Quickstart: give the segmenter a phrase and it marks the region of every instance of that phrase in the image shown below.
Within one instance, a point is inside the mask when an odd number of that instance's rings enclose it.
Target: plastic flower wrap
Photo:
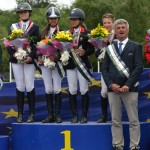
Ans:
[[[62,63],[64,66],[68,64],[68,61],[70,56],[68,52],[68,51],[72,46],[71,47],[71,43],[73,40],[73,35],[69,32],[65,31],[62,31],[58,32],[54,38],[55,39],[61,43],[61,47],[58,47],[63,50],[61,53],[61,58],[59,59],[63,62]]]
[[[99,49],[102,49],[102,47],[106,47],[108,39],[109,33],[104,27],[99,24],[98,25],[95,29],[91,30],[91,33],[89,35],[89,42],[94,46],[96,51]]]
[[[29,42],[27,38],[23,36],[24,32],[22,29],[16,29],[14,30],[13,30],[11,34],[6,38],[4,39],[4,43],[5,47],[11,47],[9,46],[13,47],[16,51],[14,55],[20,64],[20,60],[21,61],[28,56],[31,51]]]
[[[22,37],[24,33],[25,32],[21,29],[17,29],[13,30],[11,34],[6,38],[4,38],[4,43],[5,47],[7,47],[11,46],[17,48],[23,47],[22,46],[23,41],[24,43],[25,38],[22,38]]]
[[[55,39],[61,43],[62,48],[65,52],[67,50],[71,47],[71,43],[73,40],[73,35],[69,32],[65,31],[62,31],[58,32],[54,38]]]

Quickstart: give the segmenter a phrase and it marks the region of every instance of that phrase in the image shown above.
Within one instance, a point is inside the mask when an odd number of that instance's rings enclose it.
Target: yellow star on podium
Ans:
[[[17,112],[13,109],[11,107],[10,111],[6,112],[1,112],[6,115],[5,119],[13,117],[16,117],[17,119],[18,113],[19,112]]]
[[[93,77],[92,79],[92,84],[89,85],[89,87],[94,86],[101,86],[101,81],[99,80],[95,80]]]
[[[150,99],[150,92],[144,92],[145,95],[147,95],[147,99]]]
[[[61,89],[62,93],[64,93],[68,94],[68,92],[66,91],[68,88],[69,87],[64,87],[62,88]]]
[[[146,121],[146,122],[150,122],[150,118],[149,117]]]

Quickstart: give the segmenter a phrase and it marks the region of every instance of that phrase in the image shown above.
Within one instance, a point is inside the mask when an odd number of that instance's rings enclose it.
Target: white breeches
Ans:
[[[35,68],[34,64],[18,64],[12,63],[12,67],[16,83],[16,87],[19,91],[23,92],[25,91],[25,87],[27,92],[31,92],[33,90],[34,86],[34,82]]]
[[[55,68],[54,70],[49,69],[48,67],[42,66],[40,67],[42,71],[42,77],[44,82],[45,88],[45,92],[48,94],[50,94],[54,92],[54,94],[56,94],[60,93],[61,89],[61,80],[62,80],[60,76],[56,67]]]
[[[82,75],[77,69],[77,68],[73,69],[67,69],[67,76],[69,88],[69,92],[73,95],[77,94],[77,88],[78,82],[79,80],[79,84],[81,95],[84,95],[88,90],[88,80],[85,79]]]

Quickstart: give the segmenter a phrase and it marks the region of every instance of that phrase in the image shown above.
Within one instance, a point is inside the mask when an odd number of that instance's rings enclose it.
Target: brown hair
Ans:
[[[114,23],[115,19],[115,18],[113,14],[109,13],[105,13],[102,17],[102,21],[104,18],[111,18]]]
[[[50,26],[49,22],[41,31],[40,36],[41,39],[45,39],[45,36],[47,36]]]
[[[82,23],[81,26],[86,29],[87,29],[87,27],[85,23]]]

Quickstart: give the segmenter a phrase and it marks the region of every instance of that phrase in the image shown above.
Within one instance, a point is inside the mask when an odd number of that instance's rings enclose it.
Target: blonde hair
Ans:
[[[113,23],[115,20],[115,18],[113,14],[109,13],[105,13],[102,17],[102,21],[104,18],[108,18],[112,19]]]

